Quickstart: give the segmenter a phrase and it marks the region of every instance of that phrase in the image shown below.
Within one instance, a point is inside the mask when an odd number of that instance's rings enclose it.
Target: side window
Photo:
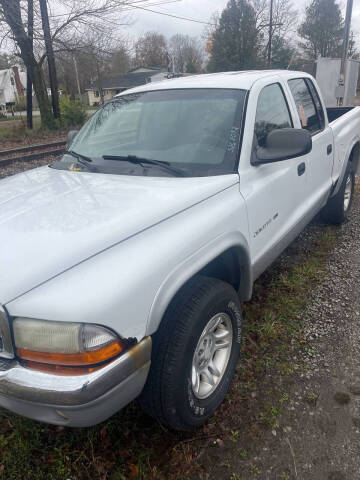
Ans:
[[[257,140],[259,146],[264,146],[266,138],[269,132],[276,129],[289,128],[293,127],[291,118],[285,97],[280,84],[276,83],[265,87],[264,87],[259,96],[255,122],[255,133]]]
[[[288,84],[293,95],[297,108],[302,127],[304,129],[306,129],[313,134],[319,132],[322,128],[320,124],[320,120],[318,114],[314,101],[310,93],[310,91],[304,79],[302,78],[297,79],[289,80]]]
[[[323,107],[321,103],[320,98],[316,89],[313,83],[310,79],[306,79],[306,82],[310,91],[316,107],[320,122],[321,129],[325,128],[325,117]]]

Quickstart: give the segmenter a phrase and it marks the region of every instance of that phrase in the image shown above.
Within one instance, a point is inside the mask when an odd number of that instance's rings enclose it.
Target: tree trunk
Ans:
[[[42,25],[43,29],[48,63],[50,83],[52,102],[53,114],[56,119],[60,118],[60,113],[58,93],[58,85],[57,78],[55,61],[50,30],[48,14],[47,5],[46,0],[39,0],[42,21]]]
[[[26,98],[27,120],[27,127],[32,130],[33,126],[33,114],[32,109],[33,105],[32,98],[32,88],[33,86],[31,78],[27,71],[27,77]],[[33,49],[33,37],[34,21],[34,17],[33,0],[28,0],[28,29],[27,31],[31,46]]]
[[[48,99],[43,70],[35,58],[29,37],[25,31],[21,16],[20,0],[0,0],[0,5],[2,8],[5,21],[9,26],[19,49],[21,57],[27,69],[27,71],[32,81],[39,106],[41,117],[41,126],[45,128],[50,128],[54,127],[54,118],[51,111],[51,105]]]
[[[35,94],[37,98],[38,103],[41,116],[41,125],[50,128],[54,128],[55,124],[50,102],[47,94],[47,90],[45,80],[44,73],[40,65],[36,64],[33,69],[30,75],[34,86]]]
[[[104,103],[104,95],[102,78],[102,74],[100,68],[99,63],[96,58],[95,61],[96,61],[97,79],[97,83],[100,96],[100,102],[102,106]]]

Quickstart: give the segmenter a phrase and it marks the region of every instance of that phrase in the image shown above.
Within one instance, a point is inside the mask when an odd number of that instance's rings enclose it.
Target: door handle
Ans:
[[[302,163],[298,165],[297,172],[298,170],[298,176],[300,176],[304,174],[306,169],[306,166],[304,162],[302,162]]]
[[[332,152],[332,148],[333,150],[332,144],[329,144],[327,147],[327,155],[330,155]]]

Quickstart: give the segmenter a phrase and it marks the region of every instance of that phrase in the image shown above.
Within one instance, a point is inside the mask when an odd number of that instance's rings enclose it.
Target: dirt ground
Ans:
[[[248,442],[243,438],[231,447],[215,441],[212,449],[208,449],[201,462],[206,470],[203,475],[192,478],[244,480],[256,479],[267,480],[360,480],[360,241],[360,200],[358,196],[354,203],[350,221],[342,227],[341,236],[328,260],[325,280],[314,290],[301,319],[304,323],[303,334],[309,345],[300,356],[292,358],[295,367],[304,363],[305,368],[296,369],[291,379],[291,386],[288,392],[289,403],[277,420],[276,425],[255,441],[250,436]],[[234,424],[241,423],[241,419],[234,419]],[[228,467],[230,474],[224,471],[224,465]],[[249,445],[252,452],[246,451]]]

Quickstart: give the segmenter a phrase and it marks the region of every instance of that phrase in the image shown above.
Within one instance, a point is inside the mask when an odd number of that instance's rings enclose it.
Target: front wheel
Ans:
[[[351,168],[352,166],[349,161],[341,186],[337,194],[329,199],[327,204],[324,208],[322,215],[325,220],[330,223],[338,225],[342,223],[346,220],[350,210],[352,204],[354,192],[355,184],[355,175]]]
[[[242,334],[242,316],[238,296],[234,289],[228,283],[212,278],[197,276],[187,283],[174,298],[163,319],[158,332],[154,335],[152,363],[148,379],[140,399],[145,410],[164,425],[177,430],[190,430],[204,424],[223,401],[233,378],[240,350]]]

